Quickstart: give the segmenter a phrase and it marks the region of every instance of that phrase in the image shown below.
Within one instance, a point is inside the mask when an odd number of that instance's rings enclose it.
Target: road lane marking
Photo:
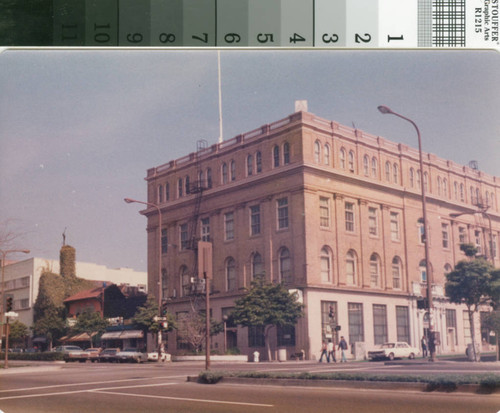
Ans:
[[[237,405],[241,406],[262,407],[274,407],[274,405],[268,404],[263,404],[243,402],[238,402],[219,400],[199,399],[187,398],[164,396],[158,396],[150,395],[122,393],[118,392],[113,392],[98,390],[94,390],[90,392],[103,394],[107,394],[125,396],[146,398],[150,398],[168,400],[185,401],[205,403],[222,404]]]
[[[25,391],[40,390],[54,388],[68,387],[77,386],[96,385],[100,384],[121,383],[133,381],[157,380],[164,379],[176,379],[180,378],[184,379],[187,377],[184,375],[180,375],[178,376],[163,376],[144,378],[136,378],[116,380],[112,380],[93,382],[72,383],[66,384],[51,385],[45,386],[31,387],[16,389],[4,390],[0,390],[0,393],[16,392]]]

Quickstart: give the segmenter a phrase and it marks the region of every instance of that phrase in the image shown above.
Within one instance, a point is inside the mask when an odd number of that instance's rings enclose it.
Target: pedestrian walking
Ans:
[[[427,340],[425,336],[426,335],[424,335],[421,340],[421,344],[422,350],[423,358],[426,358],[428,354]]]
[[[330,362],[330,360],[335,363],[336,363],[335,350],[335,346],[332,341],[330,338],[327,345],[327,352],[328,350],[327,357],[328,362]]]
[[[327,349],[327,345],[325,341],[323,341],[322,344],[321,353],[319,361],[321,363],[324,355],[326,357],[327,361],[329,361]]]
[[[338,345],[338,349],[341,350],[341,361],[339,362],[347,362],[345,351],[348,349],[348,345],[343,336],[342,336],[340,341]]]

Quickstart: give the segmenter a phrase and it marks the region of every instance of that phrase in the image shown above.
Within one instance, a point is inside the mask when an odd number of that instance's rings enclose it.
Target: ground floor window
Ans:
[[[332,342],[336,343],[336,339],[335,335],[336,331],[335,329],[337,325],[337,302],[331,301],[321,301],[321,312],[322,334],[322,341],[327,341],[328,339],[332,339]]]
[[[452,328],[454,332],[455,333],[452,333],[454,337],[454,343],[450,342],[449,338],[449,334],[447,335],[448,345],[457,344],[458,344],[457,330],[456,315],[456,311],[453,309],[446,309],[446,324],[447,330],[450,334]]]
[[[363,305],[360,303],[348,303],[348,319],[349,327],[348,325],[349,333],[349,342],[351,346],[351,352],[353,352],[354,348],[353,344],[357,342],[364,342],[364,336],[363,313]]]
[[[463,316],[464,336],[464,341],[466,345],[472,343],[470,324],[469,312],[465,309],[463,312]]]
[[[249,347],[265,347],[264,328],[263,326],[251,326],[253,327],[248,327],[248,339]]]
[[[278,326],[277,329],[277,338],[278,346],[295,346],[295,327],[293,326]]]
[[[397,340],[405,342],[410,343],[409,315],[409,310],[407,306],[396,306],[396,310],[397,332]]]
[[[387,340],[387,309],[386,305],[382,305],[374,304],[373,307],[373,317],[374,339],[374,344],[379,345],[385,343]]]

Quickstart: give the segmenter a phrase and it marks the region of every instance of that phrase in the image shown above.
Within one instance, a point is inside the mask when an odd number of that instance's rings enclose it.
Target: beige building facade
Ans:
[[[385,341],[406,341],[417,347],[429,324],[426,310],[420,308],[427,289],[427,276],[431,277],[433,297],[433,326],[442,339],[437,353],[462,353],[470,341],[469,320],[464,307],[450,304],[444,295],[445,274],[464,256],[459,247],[462,242],[474,243],[484,255],[498,266],[498,255],[500,179],[424,152],[424,172],[419,169],[419,154],[416,149],[320,118],[311,113],[299,111],[285,118],[212,146],[199,145],[196,152],[147,171],[148,201],[161,207],[162,221],[159,227],[157,208],[149,208],[141,212],[148,217],[148,289],[158,297],[158,257],[162,250],[162,296],[171,312],[179,316],[193,308],[203,309],[203,298],[191,292],[203,291],[197,278],[195,253],[192,248],[193,240],[211,241],[213,248],[213,281],[211,287],[211,315],[221,322],[257,274],[264,274],[267,280],[282,283],[298,294],[305,307],[305,315],[293,329],[277,329],[272,338],[273,349],[285,348],[288,356],[303,350],[310,360],[318,357],[323,339],[337,341],[344,335],[350,346],[352,357],[363,358],[366,350]],[[264,350],[261,331],[228,325],[226,339],[221,335],[214,337],[213,348],[222,351],[224,347],[237,347],[244,355]],[[422,227],[421,178],[426,186],[431,275],[426,273]],[[175,354],[187,348],[174,332],[168,334],[168,350]],[[488,341],[488,332],[481,330],[478,313],[477,336]]]

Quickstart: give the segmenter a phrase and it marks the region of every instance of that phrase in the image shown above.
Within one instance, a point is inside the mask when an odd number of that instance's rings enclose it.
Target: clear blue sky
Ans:
[[[146,219],[138,213],[140,205],[123,203],[124,196],[146,200],[145,170],[195,151],[197,139],[215,143],[218,135],[217,51],[92,50],[76,51],[12,50],[0,53],[0,223],[9,220],[11,229],[22,234],[15,246],[30,249],[33,256],[57,259],[65,226],[67,243],[77,248],[77,260],[146,271]],[[393,116],[383,116],[376,109],[381,103],[414,120],[421,129],[424,150],[463,165],[475,159],[484,172],[500,177],[500,53],[493,51],[335,51],[235,50],[221,52],[223,132],[225,140],[293,113],[295,100],[308,100],[310,112],[394,141],[416,147],[416,134],[410,124]]]

